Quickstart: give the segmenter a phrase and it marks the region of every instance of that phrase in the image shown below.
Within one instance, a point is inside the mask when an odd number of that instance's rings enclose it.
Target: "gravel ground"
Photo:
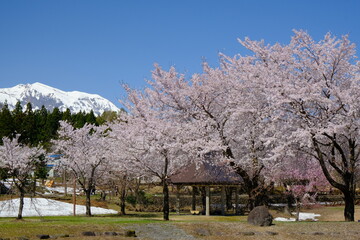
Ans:
[[[127,228],[135,230],[137,237],[137,239],[148,239],[165,240],[169,240],[196,239],[194,236],[188,234],[182,229],[173,224],[154,224],[150,223],[152,224],[130,225]]]

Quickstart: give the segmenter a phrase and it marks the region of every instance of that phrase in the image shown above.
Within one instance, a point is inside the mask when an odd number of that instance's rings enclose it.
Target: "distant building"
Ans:
[[[60,164],[61,158],[64,155],[60,154],[52,154],[54,155],[49,155],[47,161],[47,166],[46,166],[48,170],[48,177],[52,177],[50,178],[57,176],[56,169],[56,167]]]

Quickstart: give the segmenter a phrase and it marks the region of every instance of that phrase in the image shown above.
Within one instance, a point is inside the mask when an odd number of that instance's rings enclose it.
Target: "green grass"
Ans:
[[[235,239],[243,232],[254,231],[260,239],[295,239],[303,240],[308,239],[337,239],[331,234],[339,233],[348,236],[342,239],[359,239],[360,235],[360,224],[356,222],[351,223],[343,222],[343,207],[335,206],[337,207],[323,207],[305,210],[305,211],[323,214],[319,222],[275,222],[274,226],[264,228],[251,226],[246,223],[247,216],[201,216],[185,214],[177,215],[173,213],[170,216],[170,221],[162,221],[162,213],[134,212],[127,212],[130,214],[123,216],[116,215],[96,216],[91,217],[79,216],[28,217],[20,221],[10,218],[0,218],[0,238],[10,238],[14,239],[21,236],[27,236],[36,239],[35,236],[39,234],[59,235],[64,234],[68,234],[77,236],[71,239],[81,239],[81,232],[88,231],[101,232],[110,231],[121,232],[132,229],[132,226],[146,224],[170,224],[181,229],[197,237],[197,229],[206,229],[214,235],[208,236],[201,236],[202,239]],[[266,231],[272,231],[280,233],[275,237],[266,235]],[[324,232],[325,236],[313,236],[312,232]],[[283,216],[283,213],[272,211],[273,216]],[[107,239],[104,237],[92,237],[91,240],[100,239]],[[258,239],[247,235],[245,239]],[[225,236],[216,236],[220,232]],[[358,206],[356,212],[360,211]],[[348,235],[353,231],[355,233]]]
[[[167,222],[162,220],[162,213],[131,213],[124,216],[115,215],[99,216],[88,217],[84,216],[65,216],[39,217],[26,217],[22,220],[16,220],[13,218],[0,218],[0,238],[13,238],[23,236],[35,236],[39,234],[45,234],[54,235],[67,234],[79,236],[84,231],[93,231],[97,232],[114,231],[119,232],[123,231],[133,224],[145,224],[149,223],[166,224],[196,223],[237,222],[241,221],[242,222],[246,221],[246,217],[242,216],[205,216],[179,215],[171,214],[170,218],[171,220]]]
[[[0,238],[26,236],[35,236],[39,234],[47,234],[51,235],[68,234],[78,235],[84,231],[96,231],[100,232],[109,231],[121,231],[128,224],[141,224],[157,222],[162,222],[160,219],[160,214],[138,214],[140,215],[130,214],[132,215],[120,216],[115,215],[111,216],[95,216],[91,217],[79,216],[70,216],[38,217],[26,217],[22,220],[16,220],[13,218],[0,218]]]

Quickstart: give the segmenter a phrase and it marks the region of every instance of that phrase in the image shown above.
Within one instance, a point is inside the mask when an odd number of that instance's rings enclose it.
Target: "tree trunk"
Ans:
[[[299,221],[300,209],[300,203],[299,199],[295,198],[296,208],[296,221]]]
[[[250,211],[255,207],[261,205],[266,204],[267,199],[266,199],[269,188],[270,187],[266,186],[263,180],[263,176],[261,174],[264,167],[263,165],[257,167],[256,172],[255,170],[251,177],[251,175],[247,174],[249,173],[243,168],[232,161],[230,165],[238,175],[240,175],[243,180],[243,185],[248,195],[248,208]],[[232,153],[230,148],[228,146],[225,156],[226,156],[230,159],[234,159],[234,157]]]
[[[126,215],[125,209],[126,205],[126,188],[124,187],[121,188],[120,199],[120,207],[121,213],[122,215]]]
[[[354,207],[355,203],[355,195],[353,192],[349,191],[347,192],[343,192],[344,195],[345,205],[344,213],[345,221],[354,221],[354,215],[355,211]]]
[[[22,215],[24,204],[24,198],[25,194],[24,189],[19,188],[20,194],[20,199],[19,199],[20,201],[19,206],[18,215],[17,219],[19,220],[22,219]]]
[[[120,208],[121,212],[122,215],[126,215],[126,207],[125,198],[121,198]]]
[[[320,148],[320,145],[314,136],[313,138],[313,142],[319,163],[326,178],[332,186],[338,189],[342,192],[344,196],[345,206],[344,213],[345,221],[354,221],[355,206],[355,191],[356,187],[355,178],[356,173],[355,169],[356,164],[355,151],[357,146],[353,140],[349,139],[349,149],[350,155],[348,160],[346,157],[345,152],[337,141],[336,139],[336,135],[332,136],[325,134],[323,134],[331,140],[333,145],[332,152],[332,159],[326,159],[326,155],[324,155]],[[340,153],[342,162],[343,165],[347,167],[347,169],[343,170],[334,162],[335,156],[335,149]],[[330,172],[326,163],[327,163],[342,177],[343,183],[340,182],[331,176]]]
[[[252,191],[248,191],[248,201],[247,206],[249,211],[251,211],[255,206],[255,201],[254,197],[252,193]]]
[[[120,207],[121,213],[122,215],[126,215],[125,209],[126,205],[126,198],[127,182],[127,175],[123,175],[122,180],[120,183]]]
[[[248,193],[248,207],[249,211],[250,211],[257,206],[266,205],[268,204],[268,194],[270,190],[272,187],[272,185],[265,185],[265,183],[254,182],[252,180],[250,183],[244,182],[244,185],[246,189],[247,195]]]
[[[140,190],[140,181],[141,183],[140,177],[139,179],[135,179],[135,184],[134,188],[135,194],[135,207],[136,211],[140,211],[141,213],[142,209],[141,203],[142,199],[141,201]]]
[[[86,197],[86,216],[90,217],[91,215],[91,193],[92,189],[90,189],[92,188],[88,189],[85,191]]]
[[[163,219],[167,221],[169,220],[169,193],[168,184],[166,180],[167,179],[163,179]]]
[[[34,197],[36,193],[36,180],[38,179],[34,178],[32,188],[31,196]]]
[[[76,178],[74,178],[73,183],[73,197],[72,195],[73,199],[73,216],[76,216]]]

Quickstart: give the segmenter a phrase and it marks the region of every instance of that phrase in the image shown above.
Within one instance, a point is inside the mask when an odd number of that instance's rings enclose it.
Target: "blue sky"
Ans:
[[[218,53],[222,52],[228,55],[247,54],[244,48],[237,42],[237,38],[249,37],[255,40],[263,39],[269,43],[279,42],[285,44],[289,42],[293,29],[304,29],[318,41],[329,31],[338,36],[349,34],[351,41],[360,47],[360,0],[246,0],[141,0],[96,0],[0,0],[0,87],[11,87],[21,83],[39,82],[68,91],[75,90],[98,94],[116,103],[118,99],[124,96],[120,83],[126,83],[135,88],[143,88],[145,84],[144,79],[150,79],[154,62],[158,63],[166,69],[173,65],[180,72],[189,76],[201,71],[201,64],[204,58],[214,67],[218,66]]]

